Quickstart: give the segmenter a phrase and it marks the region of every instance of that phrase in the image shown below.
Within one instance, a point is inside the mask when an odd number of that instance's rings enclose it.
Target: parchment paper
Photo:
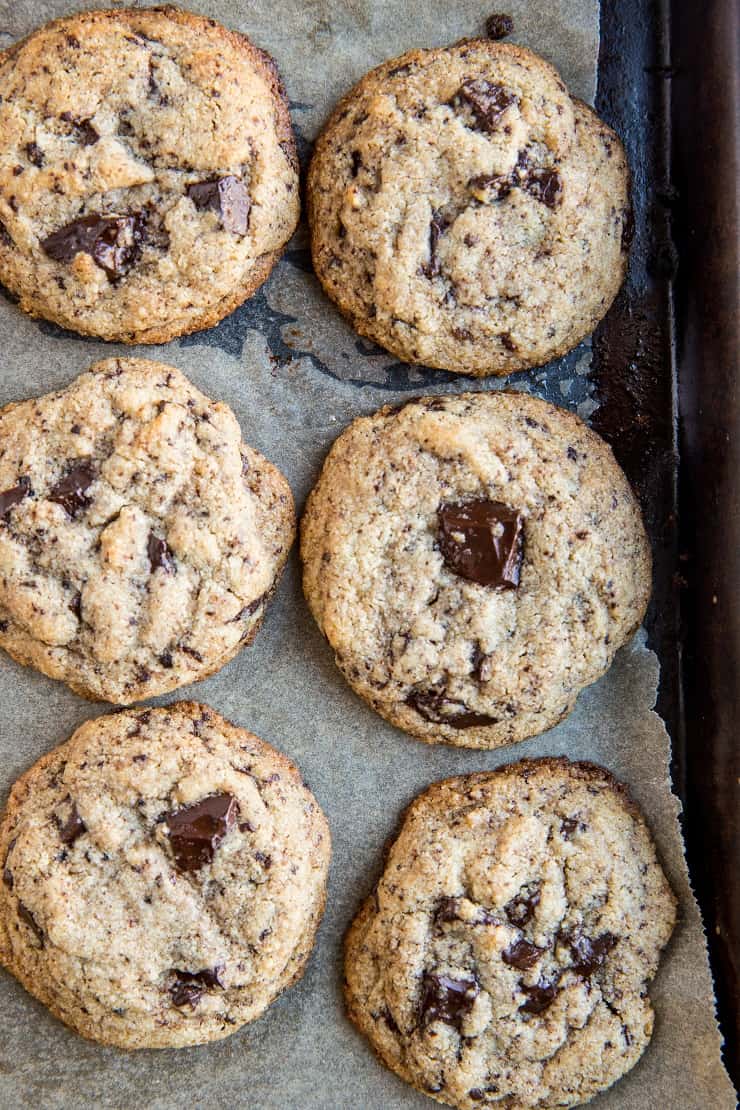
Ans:
[[[735,1100],[722,1064],[701,920],[688,883],[677,817],[678,804],[668,784],[669,739],[653,711],[659,666],[641,637],[621,652],[608,675],[582,695],[572,718],[544,736],[492,754],[427,746],[391,728],[352,694],[339,675],[302,599],[296,553],[256,643],[215,677],[168,698],[196,697],[285,751],[298,762],[331,822],[335,850],[327,911],[307,974],[262,1019],[219,1044],[188,1050],[128,1054],[87,1043],[51,1018],[9,975],[0,974],[0,1103],[1,1107],[254,1108],[261,1110],[418,1110],[434,1105],[388,1072],[344,1017],[341,996],[341,941],[347,925],[377,876],[383,845],[410,799],[434,780],[534,755],[561,754],[602,762],[629,785],[653,827],[662,859],[681,904],[680,922],[651,992],[658,1017],[652,1047],[629,1076],[593,1104],[605,1110],[729,1110]],[[403,397],[405,392],[501,387],[403,366],[355,336],[320,293],[312,275],[302,228],[265,289],[215,330],[139,353],[178,365],[204,392],[233,406],[248,441],[278,464],[288,477],[300,508],[330,443],[354,416]],[[369,67],[412,46],[427,46],[482,32],[485,17],[499,5],[462,0],[213,0],[189,5],[247,33],[276,57],[288,88],[303,155],[334,102]],[[62,686],[1,658],[0,663],[0,785],[2,800],[14,779],[48,749],[62,742],[87,718],[112,710],[85,702]],[[0,404],[63,387],[92,362],[124,349],[70,335],[48,324],[31,321],[0,299]],[[573,92],[589,100],[594,94],[598,36],[597,0],[502,0],[501,7],[515,17],[515,40],[533,47],[557,64]],[[586,344],[547,370],[518,376],[508,386],[533,391],[589,416],[595,406]],[[0,46],[69,9],[67,0],[0,0]]]

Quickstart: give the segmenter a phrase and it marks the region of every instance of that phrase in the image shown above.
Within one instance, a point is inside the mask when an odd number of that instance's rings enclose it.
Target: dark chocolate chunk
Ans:
[[[19,918],[31,929],[42,947],[44,947],[45,939],[45,934],[32,913],[24,904],[19,901],[17,909]]]
[[[520,928],[524,927],[531,919],[540,900],[540,888],[536,887],[530,892],[522,892],[504,906],[504,911],[509,921],[514,925]]]
[[[463,1018],[471,1011],[479,990],[479,985],[475,979],[455,979],[442,975],[424,973],[419,1011],[420,1024],[425,1025],[435,1021],[441,1021],[460,1030]]]
[[[429,261],[422,264],[421,268],[424,275],[430,278],[438,275],[441,269],[437,253],[438,241],[450,225],[450,219],[439,211],[435,210],[432,215],[429,232]]]
[[[78,121],[75,125],[76,132],[81,145],[88,146],[96,144],[100,137],[98,132],[89,119]]]
[[[607,956],[618,943],[618,938],[609,932],[605,933],[595,938],[590,938],[579,933],[572,936],[568,941],[573,959],[572,971],[586,978],[590,977],[603,965]]]
[[[175,572],[174,556],[167,544],[165,540],[150,532],[147,545],[147,552],[152,572],[161,567],[168,574]]]
[[[198,802],[171,812],[165,816],[169,837],[177,867],[182,871],[195,871],[213,860],[216,850],[235,822],[239,808],[236,799],[227,794],[213,794]]]
[[[173,660],[171,652],[167,651],[161,653],[159,657],[160,664],[166,669],[172,669],[173,665]]]
[[[481,499],[459,504],[442,504],[438,510],[439,533],[438,541],[445,563],[453,572],[468,580],[498,589],[512,589],[518,587],[523,553],[523,517],[518,511],[496,501]]]
[[[113,281],[125,275],[138,259],[145,236],[146,218],[142,212],[121,216],[88,215],[73,221],[51,234],[41,242],[42,249],[55,261],[70,263],[79,252],[88,253],[98,266],[104,270]]]
[[[31,492],[30,481],[27,477],[22,476],[16,486],[2,492],[0,492],[0,520],[6,520],[12,508],[23,500]]]
[[[259,607],[267,599],[267,594],[263,594],[247,605],[243,607],[229,623],[236,623],[254,614]]]
[[[520,970],[527,970],[533,967],[542,955],[543,950],[524,939],[520,939],[502,953],[502,958],[505,963]]]
[[[27,143],[25,148],[27,157],[32,164],[40,168],[44,165],[45,158],[43,152],[36,142],[32,142]]]
[[[461,104],[470,108],[479,127],[484,131],[492,132],[496,130],[505,111],[512,105],[518,102],[518,98],[514,92],[501,85],[480,78],[464,82],[453,98],[453,105]]]
[[[86,492],[95,479],[96,475],[89,461],[82,461],[78,463],[73,463],[65,476],[54,485],[48,495],[48,499],[60,504],[71,517],[88,507],[91,501]]]
[[[497,41],[512,34],[514,27],[513,19],[510,15],[502,13],[493,13],[486,21],[485,27],[486,31],[486,37],[492,40]]]
[[[66,822],[60,828],[60,840],[66,845],[71,845],[86,831],[86,827],[79,814],[75,804],[73,804],[70,814]]]
[[[520,989],[527,995],[527,1000],[519,1007],[520,1011],[533,1014],[539,1014],[549,1007],[555,997],[557,989],[556,984],[541,980],[538,984],[531,986],[520,985]]]
[[[573,834],[582,824],[578,818],[567,817],[562,819],[560,828],[563,836],[568,840]]]
[[[460,903],[460,899],[452,897],[443,897],[439,901],[435,910],[434,917],[435,924],[439,924],[451,922],[459,920],[458,914]]]
[[[232,175],[222,177],[186,186],[186,193],[196,207],[201,210],[211,209],[219,213],[224,228],[234,234],[245,235],[248,231],[251,202],[246,187],[240,179]]]
[[[173,978],[169,987],[169,991],[173,1004],[178,1007],[188,1005],[195,1008],[203,994],[205,989],[224,986],[220,977],[223,967],[219,965],[212,969],[207,969],[194,973],[173,968],[172,974]]]
[[[12,890],[14,885],[14,879],[11,870],[6,866],[3,872],[3,882],[6,887],[10,890]]]
[[[76,616],[78,620],[82,620],[82,600],[80,591],[75,591],[72,598],[69,603],[69,610]]]
[[[468,180],[466,187],[476,199],[484,203],[491,203],[503,199],[510,193],[516,182],[514,177],[510,174],[495,175],[489,174],[482,174],[473,177]]]
[[[8,247],[12,247],[15,245],[13,239],[4,223],[0,220],[0,242]],[[8,292],[7,296],[11,296]]]
[[[555,208],[560,202],[562,198],[562,179],[557,171],[546,169],[542,170],[531,170],[523,180],[523,188],[536,199],[550,208]]]
[[[457,729],[480,727],[496,724],[498,719],[490,716],[472,711],[463,703],[446,697],[444,691],[412,691],[405,701],[425,719],[435,724],[445,724]]]

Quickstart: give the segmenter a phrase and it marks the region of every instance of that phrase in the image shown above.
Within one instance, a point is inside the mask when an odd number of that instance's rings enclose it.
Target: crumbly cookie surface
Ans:
[[[14,787],[0,829],[0,961],[58,1017],[87,1038],[126,1048],[174,1047],[221,1039],[260,1015],[279,993],[302,974],[323,909],[331,840],[326,820],[295,766],[283,755],[203,705],[180,703],[161,709],[127,711],[87,722],[63,745],[42,758]]]
[[[387,1065],[408,1082],[439,1101],[466,1110],[489,1106],[514,1110],[578,1106],[612,1084],[637,1062],[652,1037],[653,1013],[647,990],[675,922],[675,903],[642,817],[609,773],[592,765],[549,759],[512,764],[495,772],[464,776],[434,785],[412,803],[378,885],[352,924],[346,943],[346,995],[349,1013]]]
[[[176,368],[140,359],[110,359],[97,364],[60,392],[10,405],[0,411],[0,646],[17,660],[65,682],[85,696],[123,704],[166,692],[216,671],[254,637],[295,535],[293,501],[286,479],[265,458],[242,442],[239,425],[229,407],[203,396]]]
[[[629,173],[620,139],[584,104],[571,98],[554,68],[521,46],[487,41],[469,41],[447,48],[410,52],[371,71],[342,101],[319,138],[309,175],[308,192],[315,269],[325,289],[358,331],[407,361],[478,376],[509,373],[546,362],[576,345],[606,313],[624,277],[630,232]]]
[[[571,710],[579,691],[606,670],[615,653],[640,624],[650,593],[650,554],[637,502],[609,447],[574,415],[524,393],[495,392],[423,398],[358,419],[335,442],[309,500],[302,525],[305,595],[348,683],[389,721],[424,740],[487,748],[524,739],[553,725]]]
[[[172,8],[83,12],[47,25],[0,55],[0,278],[26,311],[82,333],[125,342],[160,343],[187,332],[213,325],[239,305],[264,281],[297,224],[299,212],[297,161],[287,105],[273,61],[244,37],[201,17]]]

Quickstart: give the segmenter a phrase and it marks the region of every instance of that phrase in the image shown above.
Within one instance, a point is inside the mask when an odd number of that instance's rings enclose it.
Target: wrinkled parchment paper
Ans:
[[[621,652],[609,674],[582,695],[572,718],[544,736],[493,754],[427,746],[391,728],[353,695],[340,676],[303,602],[295,553],[257,642],[213,678],[164,700],[195,696],[283,750],[298,762],[331,822],[335,850],[327,912],[305,977],[257,1022],[218,1044],[193,1049],[128,1054],[87,1043],[51,1018],[9,975],[0,972],[0,1107],[251,1108],[258,1110],[410,1110],[434,1105],[382,1067],[342,1013],[341,944],[345,929],[380,869],[382,848],[412,796],[440,777],[494,767],[518,757],[559,754],[602,762],[629,785],[652,825],[664,865],[681,902],[680,922],[652,990],[657,1017],[653,1044],[633,1072],[594,1104],[609,1110],[728,1110],[735,1102],[721,1060],[703,932],[684,863],[675,799],[668,784],[669,739],[654,707],[659,665],[640,637]],[[355,415],[402,398],[405,392],[501,387],[407,367],[355,336],[317,289],[301,229],[268,284],[251,302],[210,332],[138,352],[179,366],[205,392],[232,405],[248,440],[286,472],[300,508],[330,443]],[[303,156],[335,100],[372,65],[414,46],[438,44],[482,32],[485,17],[499,6],[515,17],[515,40],[536,48],[559,67],[574,94],[593,99],[598,41],[597,0],[501,0],[501,4],[458,0],[207,0],[189,6],[247,33],[276,57],[286,83]],[[85,702],[60,685],[2,658],[0,662],[0,788],[4,794],[19,774],[88,718],[112,710]],[[92,362],[124,349],[72,336],[49,324],[30,321],[0,298],[0,404],[63,387]],[[586,344],[547,370],[516,377],[513,387],[537,392],[588,417],[596,404]],[[0,0],[0,47],[69,9],[68,0]]]

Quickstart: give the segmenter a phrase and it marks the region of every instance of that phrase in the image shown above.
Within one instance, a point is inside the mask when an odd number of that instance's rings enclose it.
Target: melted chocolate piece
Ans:
[[[216,850],[235,822],[239,808],[236,799],[227,794],[213,794],[198,802],[171,812],[165,816],[169,837],[177,867],[182,871],[195,871],[213,860]]]
[[[429,262],[425,262],[421,267],[423,274],[429,278],[437,276],[442,271],[437,254],[438,241],[450,225],[451,220],[436,209],[433,213],[429,231]]]
[[[18,485],[0,493],[0,520],[6,520],[10,513],[11,509],[29,495],[31,489],[30,484],[30,480],[24,476],[19,479]]]
[[[524,939],[520,939],[502,953],[502,960],[507,964],[520,970],[527,970],[533,967],[542,955],[543,950]]]
[[[505,111],[512,105],[518,102],[518,98],[514,92],[501,85],[480,78],[464,82],[453,99],[453,103],[461,103],[470,108],[479,127],[483,130],[491,132],[496,130]]]
[[[502,13],[493,13],[486,21],[485,27],[486,33],[486,37],[492,40],[497,41],[513,33],[514,25],[513,20],[510,15]]]
[[[447,698],[443,691],[413,691],[406,699],[406,703],[416,710],[425,720],[438,724],[445,724],[457,729],[488,726],[497,723],[497,718],[471,711],[464,703]]]
[[[212,969],[207,969],[194,973],[176,969],[172,971],[173,978],[169,991],[174,1006],[181,1007],[188,1005],[195,1008],[206,988],[223,986],[220,976],[223,969],[220,965]]]
[[[562,179],[556,170],[531,170],[524,179],[523,186],[530,195],[550,208],[555,208],[560,202],[562,198]]]
[[[70,263],[80,251],[89,254],[98,266],[104,270],[112,281],[125,275],[138,259],[145,236],[146,219],[143,213],[135,213],[124,216],[109,216],[89,215],[73,221],[53,233],[41,242],[42,249],[55,261]]]
[[[96,144],[100,137],[99,133],[89,119],[86,119],[75,123],[75,127],[79,141],[84,146],[88,146]]]
[[[475,999],[479,992],[479,985],[475,979],[453,979],[447,976],[425,973],[423,979],[419,1015],[420,1024],[427,1025],[435,1021],[441,1021],[460,1030],[463,1018],[472,1010]]]
[[[555,983],[549,983],[541,980],[538,984],[531,986],[520,985],[520,989],[527,995],[527,999],[519,1008],[523,1013],[539,1014],[549,1007],[555,997],[557,988]]]
[[[44,947],[45,939],[44,932],[29,909],[24,904],[19,901],[17,909],[19,918],[30,928],[40,943],[41,947]]]
[[[435,924],[440,924],[459,920],[458,914],[460,899],[452,897],[442,897],[438,903],[434,915],[434,920]]]
[[[504,911],[509,921],[520,929],[531,920],[541,896],[539,886],[529,894],[519,894],[505,905]]]
[[[43,166],[45,160],[43,152],[36,142],[32,142],[27,143],[25,148],[27,157],[32,164],[39,168]]]
[[[60,827],[60,840],[66,845],[72,845],[87,829],[78,812],[75,804],[73,804],[70,815],[65,824]]]
[[[87,508],[91,501],[86,492],[95,479],[96,475],[90,463],[84,461],[72,465],[67,474],[54,485],[48,495],[48,499],[60,504],[73,519],[78,512]]]
[[[523,517],[518,511],[496,501],[481,499],[459,504],[441,504],[438,510],[439,533],[438,543],[446,565],[453,572],[468,580],[497,589],[514,589],[518,587],[523,553]]]
[[[219,213],[223,227],[234,234],[245,235],[248,231],[251,202],[246,187],[240,179],[231,175],[186,186],[186,193],[196,207],[201,210],[211,209]]]
[[[574,961],[571,970],[585,978],[592,976],[604,963],[607,956],[618,943],[618,938],[608,931],[596,938],[591,938],[578,934],[571,937],[568,941]]]
[[[147,552],[152,572],[161,567],[168,574],[175,572],[174,557],[165,540],[150,532],[147,545]]]

